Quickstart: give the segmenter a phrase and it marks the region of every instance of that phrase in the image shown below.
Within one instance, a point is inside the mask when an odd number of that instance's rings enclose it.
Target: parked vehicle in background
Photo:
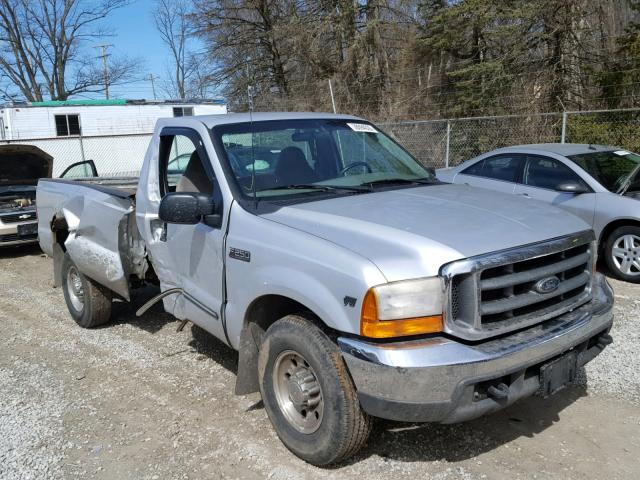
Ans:
[[[53,161],[53,157],[36,146],[20,144],[0,145],[0,247],[12,246],[38,242],[37,227],[36,186],[39,179],[51,177]],[[66,168],[61,174],[61,178],[71,178],[75,179],[90,178],[96,178],[98,174],[93,160],[89,160],[75,163]]]
[[[36,184],[39,178],[46,178],[51,176],[53,161],[52,157],[37,147],[29,145],[10,144],[8,145],[0,145],[0,247],[14,245],[37,242]]]
[[[479,187],[518,195],[525,198],[540,200],[564,209],[580,217],[593,227],[600,245],[600,252],[613,275],[623,280],[640,284],[640,155],[619,148],[584,144],[540,144],[509,147],[491,151],[452,168],[437,170],[437,176],[442,181]]]
[[[579,367],[596,357],[611,341],[613,294],[604,277],[594,271],[595,238],[585,221],[554,207],[493,192],[442,183],[394,141],[365,120],[352,116],[312,113],[258,113],[159,120],[146,155],[137,190],[109,187],[92,181],[41,180],[37,189],[40,245],[54,260],[55,284],[61,286],[71,316],[81,327],[94,327],[109,321],[112,297],[129,300],[133,289],[147,283],[159,284],[161,292],[138,312],[163,299],[165,310],[179,319],[192,321],[239,352],[236,394],[261,392],[267,414],[281,440],[294,454],[315,465],[328,465],[350,457],[366,442],[374,417],[405,421],[460,422],[490,413],[537,392],[547,397],[572,382]],[[180,160],[190,156],[179,176]]]

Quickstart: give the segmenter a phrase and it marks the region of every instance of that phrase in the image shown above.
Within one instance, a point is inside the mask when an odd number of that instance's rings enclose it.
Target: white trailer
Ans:
[[[67,166],[80,161],[92,159],[101,175],[137,175],[156,121],[161,118],[201,115],[227,114],[227,106],[223,100],[182,101],[146,101],[114,99],[110,100],[81,100],[16,103],[0,106],[0,143],[23,143],[37,146],[53,157],[53,177],[58,176]]]

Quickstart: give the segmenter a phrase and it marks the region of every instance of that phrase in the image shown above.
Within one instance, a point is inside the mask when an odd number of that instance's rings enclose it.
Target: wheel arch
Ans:
[[[245,312],[243,326],[240,336],[238,368],[235,389],[236,395],[243,395],[259,391],[258,374],[257,368],[259,348],[266,330],[279,319],[291,314],[301,314],[318,326],[327,333],[331,333],[332,329],[328,326],[314,310],[303,303],[288,296],[280,294],[263,294],[252,301]]]
[[[69,227],[66,218],[62,212],[59,212],[54,215],[49,224],[51,235],[51,251],[53,260],[54,272],[54,286],[58,288],[62,286],[62,263],[67,249],[66,248],[65,243],[69,235]]]
[[[598,242],[598,249],[599,253],[603,253],[604,248],[607,241],[612,232],[618,228],[626,226],[633,226],[640,227],[640,220],[632,218],[619,218],[609,222],[602,230],[599,237]]]

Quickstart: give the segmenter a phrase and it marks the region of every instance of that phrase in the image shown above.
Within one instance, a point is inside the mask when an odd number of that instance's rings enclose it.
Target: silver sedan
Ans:
[[[593,227],[599,240],[600,252],[610,270],[617,278],[640,284],[640,155],[614,147],[580,144],[539,144],[509,147],[494,150],[474,158],[452,168],[437,170],[437,176],[441,181],[462,184],[515,194],[527,198],[540,200],[562,208],[582,218]]]

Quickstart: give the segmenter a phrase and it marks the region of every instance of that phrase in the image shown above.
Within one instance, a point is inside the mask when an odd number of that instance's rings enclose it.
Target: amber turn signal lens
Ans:
[[[372,338],[390,338],[440,332],[443,330],[443,319],[442,315],[437,315],[404,319],[388,320],[379,320],[378,315],[377,299],[374,290],[369,290],[365,296],[363,303],[361,317],[361,335]]]

